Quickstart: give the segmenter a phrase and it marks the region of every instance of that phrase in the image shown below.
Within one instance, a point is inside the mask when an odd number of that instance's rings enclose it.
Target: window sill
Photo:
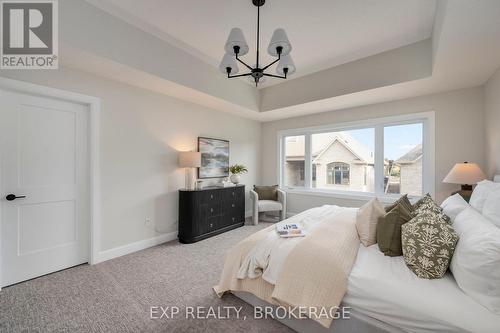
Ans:
[[[379,201],[383,203],[392,203],[402,196],[398,194],[387,194],[379,195],[374,193],[362,192],[334,191],[336,190],[311,189],[299,188],[286,188],[285,186],[284,190],[288,193],[293,194],[313,196],[326,197],[331,197],[340,199],[344,199],[360,201],[368,201],[374,198],[378,198]],[[409,196],[410,200],[413,201],[420,197],[414,196]]]

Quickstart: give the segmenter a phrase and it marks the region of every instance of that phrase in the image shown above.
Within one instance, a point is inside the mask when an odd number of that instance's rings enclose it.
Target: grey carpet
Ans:
[[[222,269],[225,252],[242,239],[270,224],[262,223],[257,226],[245,226],[194,244],[181,244],[176,241],[171,242],[92,266],[84,265],[58,272],[6,288],[0,291],[0,332],[266,332],[292,332],[289,328],[271,319],[253,319],[253,307],[231,295],[226,295],[221,299],[217,298],[211,288],[217,283]],[[233,316],[229,319],[186,319],[183,310],[187,306],[221,307],[226,306],[242,307],[240,318]],[[159,306],[166,307],[177,306],[181,308],[181,314],[172,318],[150,319],[150,306]]]

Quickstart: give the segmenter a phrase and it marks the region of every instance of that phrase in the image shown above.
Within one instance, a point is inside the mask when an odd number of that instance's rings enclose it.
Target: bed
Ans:
[[[349,308],[350,319],[337,319],[330,321],[288,318],[275,318],[296,331],[320,333],[367,332],[379,333],[386,332],[394,333],[399,332],[499,332],[500,317],[487,309],[464,293],[449,272],[443,278],[431,280],[418,278],[406,265],[402,257],[388,257],[379,251],[377,244],[366,247],[357,242],[352,266],[344,265],[344,270],[348,269],[345,292],[342,288],[342,277],[328,287],[321,286],[325,289],[339,289],[342,295],[338,303],[322,300],[317,304],[336,305]],[[225,271],[218,286],[213,288],[219,296],[228,291],[253,306],[268,306],[275,307],[283,305],[309,305],[317,303],[307,303],[312,297],[305,297],[306,303],[301,299],[290,302],[281,302],[280,297],[274,297],[276,287],[273,279],[264,279],[260,276],[245,277],[236,278],[238,271],[245,264],[243,259],[252,248],[273,231],[272,226],[255,234],[240,244],[240,252],[230,254],[226,260]],[[342,233],[350,234],[351,230],[347,227],[352,221],[352,209],[341,210],[341,207],[333,206],[340,210],[334,210],[335,215],[340,212],[345,216],[339,221],[344,224]],[[348,236],[338,240],[349,245],[345,248],[339,247],[333,251],[345,251],[347,258],[354,242]],[[329,237],[335,237],[333,230],[323,229],[318,234]],[[299,285],[300,293],[307,293],[308,288],[307,281],[305,287],[296,280],[294,285]],[[300,221],[309,215],[307,211],[294,218]],[[313,240],[315,236],[312,232],[305,239]],[[326,264],[337,264],[338,258]],[[316,275],[324,275],[330,272],[316,272]],[[320,279],[315,284],[326,282]],[[329,223],[340,223],[330,219]],[[315,256],[309,254],[313,262]],[[329,246],[326,242],[321,246]],[[312,278],[316,278],[315,274],[311,274]]]

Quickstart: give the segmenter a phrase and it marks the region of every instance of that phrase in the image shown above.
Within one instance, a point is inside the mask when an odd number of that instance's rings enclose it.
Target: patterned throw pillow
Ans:
[[[427,194],[414,205],[413,206],[414,210],[412,212],[412,216],[415,217],[425,212],[429,212],[434,214],[445,221],[446,222],[451,224],[451,220],[447,215],[443,213],[441,207],[438,206],[434,201],[430,195],[431,194]]]
[[[424,212],[402,226],[402,245],[403,255],[406,265],[420,278],[432,279],[441,278],[446,273],[452,258],[459,237],[452,227],[437,215],[430,212]]]

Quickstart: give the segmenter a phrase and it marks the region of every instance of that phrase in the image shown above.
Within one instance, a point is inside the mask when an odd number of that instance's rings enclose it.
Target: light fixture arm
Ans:
[[[273,74],[263,73],[264,76],[267,76],[276,78],[287,79],[288,68],[284,68],[283,71],[285,75],[283,76],[275,75]]]

